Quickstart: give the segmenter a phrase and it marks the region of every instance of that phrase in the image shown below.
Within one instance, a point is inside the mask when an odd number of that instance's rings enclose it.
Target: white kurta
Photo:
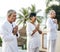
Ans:
[[[55,23],[54,23],[52,18],[48,18],[47,21],[46,26],[47,24],[47,39],[50,40],[55,40],[57,37],[57,33],[58,25]]]
[[[46,26],[47,24],[47,52],[55,52],[56,41],[57,35],[57,31],[58,25],[56,23],[55,24],[53,20],[55,19],[49,18],[47,20]]]
[[[0,35],[2,39],[2,52],[18,52],[17,39],[16,35],[13,35],[12,30],[13,30],[12,25],[13,24],[10,24],[7,20],[2,26],[0,30]]]
[[[39,35],[38,31],[33,35],[31,36],[32,33],[35,28],[35,26],[31,23],[30,22],[28,23],[27,24],[26,30],[27,34],[27,48],[32,48],[30,49],[38,47],[39,49],[40,45],[40,33]]]

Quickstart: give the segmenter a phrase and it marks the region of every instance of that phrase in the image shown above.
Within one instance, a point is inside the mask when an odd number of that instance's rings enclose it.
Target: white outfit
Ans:
[[[39,47],[35,48],[31,48],[28,50],[26,51],[29,52],[39,52]]]
[[[0,30],[0,36],[2,39],[2,52],[18,52],[17,39],[16,35],[13,35],[12,31],[13,29],[12,24],[11,24],[7,21],[5,22],[4,22]],[[19,36],[19,35],[18,34],[18,36]]]
[[[31,36],[31,33],[32,35],[34,28],[35,30],[35,27],[32,23],[28,22],[27,25],[26,29],[27,35],[27,52],[36,52],[34,51],[39,52],[40,42],[40,35],[37,30],[36,34],[35,32],[34,35]]]
[[[55,52],[55,46],[56,42],[57,34],[58,25],[55,23],[54,23],[52,18],[48,18],[47,21],[46,26],[47,24],[47,48],[48,52]]]

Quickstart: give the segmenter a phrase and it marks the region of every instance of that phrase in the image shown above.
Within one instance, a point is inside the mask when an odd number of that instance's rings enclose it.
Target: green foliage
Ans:
[[[41,16],[37,16],[37,22],[40,23],[42,22],[43,17]]]
[[[18,23],[19,24],[23,22],[25,24],[28,19],[28,13],[29,15],[28,9],[24,8],[23,7],[20,11],[19,9],[20,13],[18,13],[19,17],[17,18],[20,20],[17,21]]]
[[[32,6],[27,8],[31,11],[29,12],[36,12],[36,8],[35,5],[30,5]]]

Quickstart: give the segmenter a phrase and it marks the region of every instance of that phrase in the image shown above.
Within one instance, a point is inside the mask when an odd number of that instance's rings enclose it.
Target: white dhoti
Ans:
[[[47,52],[55,52],[56,43],[57,35],[58,24],[54,23],[53,19],[50,17],[47,19],[46,27],[47,25],[47,32],[48,30],[47,35]]]
[[[26,51],[29,52],[39,52],[39,48],[38,47],[36,48],[31,48],[28,50]]]
[[[47,43],[47,52],[55,52],[56,42],[56,40],[48,40]]]

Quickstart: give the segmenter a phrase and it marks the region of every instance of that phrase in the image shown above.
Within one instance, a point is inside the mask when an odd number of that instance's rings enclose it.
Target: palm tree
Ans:
[[[21,37],[26,37],[26,25],[25,27],[26,22],[28,19],[29,12],[27,8],[22,8],[22,9],[18,11],[21,13],[18,13],[18,17],[19,15],[18,20],[17,22],[19,26],[22,22],[23,26],[19,31],[20,35],[20,38],[17,40],[23,39],[22,40],[24,41],[21,41],[23,44],[23,46],[25,45],[25,48],[26,50],[26,39],[25,39]],[[23,49],[24,47],[22,47]],[[19,41],[18,41],[18,42],[19,42]]]
[[[27,8],[22,8],[22,10],[18,10],[21,12],[17,14],[19,15],[18,19],[20,19],[16,22],[19,24],[23,22],[23,27],[26,23],[26,22],[28,19],[29,12]]]

